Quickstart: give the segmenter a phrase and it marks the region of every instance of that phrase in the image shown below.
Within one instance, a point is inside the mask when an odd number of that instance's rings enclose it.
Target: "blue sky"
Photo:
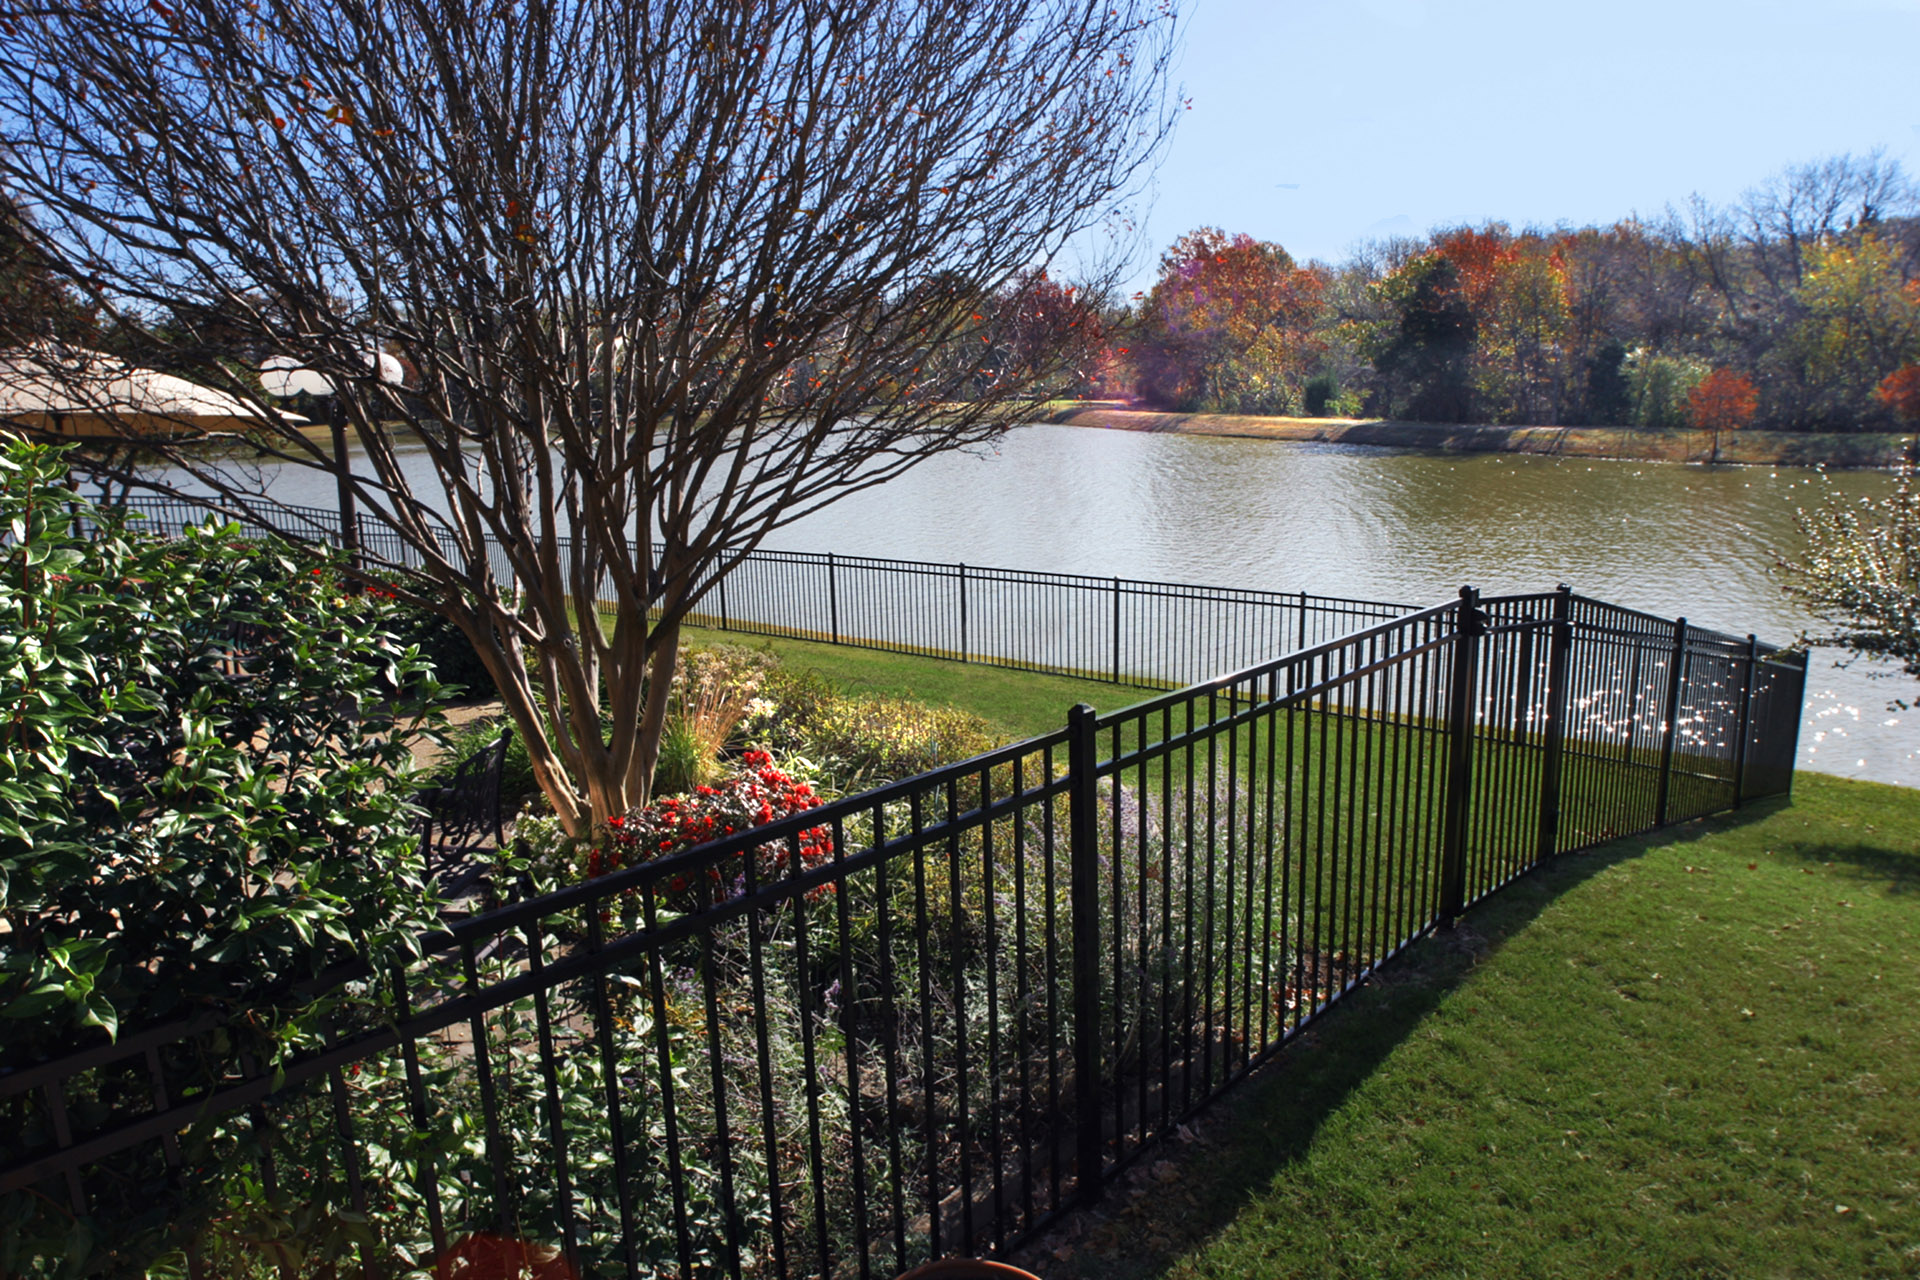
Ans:
[[[1359,239],[1460,223],[1605,224],[1636,211],[1651,214],[1696,192],[1722,204],[1788,164],[1878,147],[1920,174],[1920,0],[1612,0],[1194,0],[1185,7],[1186,41],[1176,74],[1191,101],[1159,172],[1136,289],[1150,281],[1159,250],[1188,229],[1209,224],[1279,242],[1298,258],[1341,259]]]

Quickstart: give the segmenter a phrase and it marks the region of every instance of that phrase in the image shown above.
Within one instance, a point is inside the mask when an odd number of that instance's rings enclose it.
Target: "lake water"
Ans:
[[[769,547],[966,563],[973,565],[1148,578],[1430,604],[1451,598],[1464,582],[1491,593],[1542,591],[1564,582],[1588,596],[1781,644],[1814,623],[1782,591],[1775,563],[1800,549],[1794,509],[1815,506],[1829,491],[1852,497],[1889,491],[1889,475],[1606,461],[1494,454],[1468,455],[1035,425],[1011,433],[992,450],[935,458],[894,483],[855,496],[772,535]],[[1874,678],[1867,663],[1837,669],[1831,652],[1815,651],[1801,739],[1801,765],[1826,772],[1920,786],[1920,713],[1889,710],[1892,698],[1920,696],[1920,686],[1901,677]],[[332,481],[306,472],[273,477],[273,492],[287,501],[332,506]]]

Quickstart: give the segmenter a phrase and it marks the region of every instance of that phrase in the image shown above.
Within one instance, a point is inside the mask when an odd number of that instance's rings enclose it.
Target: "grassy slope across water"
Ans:
[[[1326,419],[1171,413],[1120,408],[1066,405],[1046,419],[1059,424],[1139,431],[1222,435],[1463,452],[1501,452],[1661,461],[1707,461],[1711,442],[1705,432],[1602,427],[1456,425],[1380,420]],[[1722,435],[1720,461],[1737,464],[1871,468],[1895,466],[1915,448],[1915,436],[1883,433],[1809,433],[1738,431]]]
[[[1295,1043],[1246,1087],[1198,1119],[1199,1141],[1155,1155],[1092,1216],[1080,1216],[1021,1260],[1053,1276],[1121,1277],[1550,1276],[1920,1276],[1920,972],[1920,791],[1802,774],[1793,805],[1772,803],[1578,854],[1518,882],[1473,911],[1457,933],[1429,938]],[[784,660],[813,666],[844,687],[965,705],[1018,734],[1047,731],[1076,700],[1111,710],[1142,695],[1116,686],[792,641],[771,641]]]

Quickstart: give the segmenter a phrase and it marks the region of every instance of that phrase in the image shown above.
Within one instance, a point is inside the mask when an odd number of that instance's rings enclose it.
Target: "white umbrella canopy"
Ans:
[[[169,374],[136,366],[108,353],[42,343],[0,352],[0,424],[67,438],[175,438],[215,432],[243,431],[268,425],[272,420],[264,410],[227,393]],[[307,420],[282,413],[279,420],[297,424]]]
[[[334,388],[330,379],[291,356],[273,356],[263,361],[259,369],[262,387],[270,396],[287,397],[303,393],[314,396],[333,395]],[[383,352],[369,350],[361,354],[368,371],[376,374],[381,382],[391,385],[404,385],[404,365],[398,358]]]

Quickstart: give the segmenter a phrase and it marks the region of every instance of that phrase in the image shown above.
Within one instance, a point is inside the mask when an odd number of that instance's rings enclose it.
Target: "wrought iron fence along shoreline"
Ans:
[[[110,1224],[212,1196],[206,1169],[250,1171],[264,1192],[372,1223],[368,1267],[443,1256],[478,1231],[551,1245],[582,1275],[889,1276],[935,1254],[1007,1250],[1080,1204],[1399,951],[1528,870],[1569,851],[1790,791],[1805,658],[1562,591],[1417,610],[1103,715],[1077,707],[1062,729],[680,854],[450,925],[415,963],[347,985],[360,1004],[270,1068],[208,1024],[171,1026],[0,1077],[6,1140],[0,1187],[13,1206]]]
[[[688,623],[742,635],[788,637],[1066,675],[1149,688],[1176,688],[1413,612],[1412,605],[1309,594],[834,554],[762,549],[747,554],[730,572],[709,581]],[[292,537],[340,545],[341,518],[336,510],[293,506],[278,509],[274,528]],[[169,535],[209,514],[207,508],[176,498],[131,497],[126,506],[145,517],[145,526]],[[362,514],[358,519],[355,545],[384,563],[415,567],[420,555],[393,531]],[[495,546],[488,547],[488,567],[506,591],[514,581],[510,560]],[[558,550],[563,562],[570,550],[564,537]]]

